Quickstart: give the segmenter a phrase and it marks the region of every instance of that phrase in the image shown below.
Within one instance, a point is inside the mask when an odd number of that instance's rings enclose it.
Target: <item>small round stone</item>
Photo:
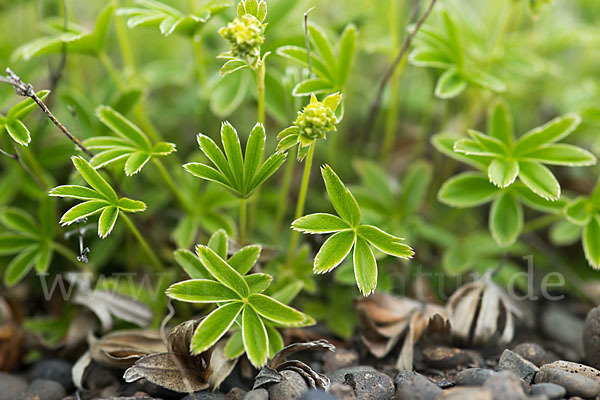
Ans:
[[[481,387],[471,387],[463,386],[461,387],[457,387],[445,390],[435,399],[438,400],[493,400],[493,396],[491,391],[489,389]]]
[[[38,400],[60,400],[64,398],[66,394],[64,387],[59,383],[53,380],[49,380],[37,379],[32,382],[26,390],[18,399],[27,400],[35,399]]]
[[[394,378],[394,383],[396,383],[396,392],[395,399],[400,400],[433,400],[443,391],[440,387],[424,376],[412,371],[400,371],[398,375]]]
[[[592,398],[600,393],[600,371],[594,368],[582,364],[565,361],[557,361],[552,363],[543,365],[533,381],[536,383],[554,383],[565,388],[569,396],[580,396],[586,398]]]
[[[488,388],[493,394],[494,399],[499,399],[522,400],[526,399],[527,397],[523,386],[524,384],[517,375],[510,371],[502,371],[493,375],[485,382],[484,387]]]
[[[269,400],[295,400],[300,398],[302,394],[308,390],[308,387],[303,377],[299,374],[290,370],[283,370],[280,374],[282,378],[280,382],[269,385],[267,389],[269,393]]]
[[[20,394],[26,390],[27,386],[27,382],[23,379],[19,377],[12,375],[6,373],[0,372],[0,400],[12,400],[17,399]]]
[[[600,305],[590,310],[587,315],[584,326],[583,339],[585,355],[586,361],[592,366],[596,368],[600,368]]]
[[[380,372],[374,370],[372,371],[359,371],[346,373],[344,383],[353,389],[357,399],[364,400],[388,400],[394,395],[395,391],[394,383],[390,377]]]
[[[354,350],[338,349],[334,352],[327,352],[323,357],[323,371],[327,374],[342,368],[350,367],[358,365],[358,359],[359,361],[358,353]]]
[[[470,368],[459,372],[456,376],[455,380],[456,384],[460,385],[469,386],[481,386],[492,376],[497,372],[490,369],[478,368]]]
[[[255,389],[250,391],[245,394],[244,400],[269,400],[269,394],[267,390],[263,388],[258,388],[260,389]]]
[[[66,361],[59,359],[45,359],[47,360],[42,360],[36,363],[31,370],[30,375],[30,380],[33,381],[39,379],[56,381],[62,385],[67,392],[73,391],[74,389],[71,372],[72,368],[72,364]]]
[[[436,346],[425,348],[423,351],[424,361],[431,367],[442,369],[448,369],[453,368],[459,365],[463,365],[469,363],[471,360],[470,354],[462,349],[444,346]]]
[[[538,383],[540,384],[535,384],[530,387],[530,395],[542,395],[546,396],[549,400],[560,399],[566,396],[566,389],[559,385],[551,383]]]
[[[498,368],[500,370],[507,370],[511,371],[524,381],[529,384],[533,381],[535,374],[538,372],[539,368],[534,364],[513,351],[506,349],[502,354],[499,361]]]
[[[540,366],[549,362],[551,362],[550,357],[546,351],[543,347],[537,344],[533,343],[522,343],[514,347],[512,351],[539,367]]]
[[[331,394],[321,390],[311,389],[307,391],[300,397],[300,400],[339,400]]]

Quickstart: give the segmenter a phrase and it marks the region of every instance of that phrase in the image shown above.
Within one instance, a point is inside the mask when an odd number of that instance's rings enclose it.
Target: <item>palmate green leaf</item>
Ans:
[[[562,213],[566,203],[565,199],[551,200],[545,199],[536,194],[526,186],[520,182],[516,182],[515,184],[511,185],[510,190],[520,201],[528,207],[541,212],[556,213],[554,214]]]
[[[344,185],[340,179],[328,165],[324,165],[321,169],[321,171],[325,185],[331,201],[339,216],[353,227],[357,227],[360,222],[361,218],[361,212],[358,204],[348,189]]]
[[[131,154],[128,158],[125,164],[125,172],[127,176],[131,176],[139,172],[143,167],[151,158],[150,154],[142,151],[138,151]]]
[[[287,326],[295,326],[303,322],[306,318],[304,314],[270,297],[256,293],[250,295],[248,298],[248,302],[259,315],[271,321]]]
[[[270,275],[262,273],[254,273],[256,274],[251,274],[244,277],[249,287],[251,294],[256,293],[261,293],[269,287],[273,279]]]
[[[242,275],[244,275],[249,272],[256,263],[260,255],[262,248],[258,245],[249,245],[244,247],[237,252],[229,258],[228,263],[233,268]]]
[[[10,108],[6,115],[6,119],[9,120],[22,119],[29,115],[32,111],[38,107],[37,103],[33,99],[29,97],[24,100],[16,104]],[[51,91],[47,90],[43,90],[36,93],[37,97],[44,101]]]
[[[234,185],[237,182],[233,175],[233,172],[223,153],[219,148],[214,141],[207,136],[198,133],[197,140],[202,151],[211,161],[217,168],[220,173],[226,178],[230,186]]]
[[[265,324],[266,329],[268,338],[269,354],[268,358],[273,358],[284,346],[284,342],[283,338],[277,329],[269,324]]]
[[[349,230],[347,231],[341,231],[336,233],[327,239],[321,247],[314,260],[313,271],[318,274],[327,273],[339,265],[347,256],[350,252],[355,241],[356,235],[354,231]]]
[[[231,188],[232,184],[221,172],[213,168],[206,165],[200,163],[192,162],[193,163],[188,163],[183,166],[188,172],[197,177],[210,181],[218,183],[222,185],[227,188]]]
[[[225,63],[221,68],[218,74],[222,77],[227,75],[244,68],[248,68],[249,67],[247,63],[245,61],[237,59],[233,59],[235,60],[230,60]]]
[[[254,177],[249,187],[248,191],[249,191],[248,195],[255,190],[278,170],[286,159],[288,153],[275,153],[268,158],[262,165]]]
[[[165,156],[170,154],[176,151],[176,147],[175,144],[167,142],[157,142],[153,147],[152,151],[152,155],[161,156]]]
[[[365,186],[370,195],[381,197],[388,207],[396,201],[396,196],[393,189],[390,178],[383,167],[378,164],[377,162],[365,159],[357,159],[353,160],[353,168],[359,176],[361,180],[362,185]],[[408,192],[411,190],[403,190],[403,192]]]
[[[228,238],[226,233],[223,229],[219,229],[214,233],[210,236],[207,246],[212,250],[220,257],[224,260],[227,260],[228,254]]]
[[[0,223],[7,228],[17,232],[26,237],[36,238],[40,236],[41,233],[37,223],[35,221],[27,212],[15,207],[7,207],[0,211]]]
[[[336,75],[338,86],[344,87],[349,76],[352,65],[352,61],[354,57],[356,45],[357,28],[354,24],[349,24],[344,29],[341,35],[338,51],[338,69]]]
[[[444,203],[456,207],[472,207],[487,203],[498,193],[499,189],[491,183],[487,177],[479,173],[469,172],[465,172],[451,178],[443,184],[438,193],[438,199]]]
[[[174,284],[169,287],[166,292],[167,296],[176,300],[187,302],[196,303],[230,302],[234,300],[239,300],[239,295],[224,285],[213,280],[201,279],[193,279]]]
[[[116,162],[127,158],[136,150],[129,148],[113,148],[113,149],[102,151],[98,153],[90,160],[90,164],[96,169],[99,169]],[[85,141],[83,145],[86,145]]]
[[[435,91],[436,97],[443,99],[449,99],[455,97],[461,93],[465,90],[467,86],[467,82],[463,79],[457,70],[452,68],[444,72],[439,78],[436,84]]]
[[[488,168],[488,177],[491,182],[495,185],[501,188],[504,188],[511,185],[515,180],[519,172],[519,164],[516,160],[510,159],[505,159],[495,158],[490,164]]]
[[[36,239],[16,234],[5,232],[0,233],[0,255],[9,255],[18,253],[31,246],[37,243]]]
[[[236,292],[240,296],[245,299],[249,294],[249,289],[248,285],[242,276],[234,269],[229,265],[211,249],[205,246],[199,245],[196,249],[198,256],[206,268],[213,277],[223,284]]]
[[[13,120],[7,120],[5,125],[5,129],[13,140],[20,144],[27,147],[31,140],[31,137],[29,131],[25,125],[18,119]]]
[[[508,147],[500,140],[477,131],[472,129],[468,129],[468,134],[480,145],[482,149],[491,153],[498,156],[503,156],[507,154]]]
[[[4,284],[9,287],[12,286],[18,282],[33,268],[35,260],[38,255],[39,246],[35,245],[24,250],[11,261],[4,272]]]
[[[402,194],[399,206],[402,211],[402,215],[407,216],[415,215],[421,205],[425,203],[425,197],[429,188],[433,172],[430,164],[423,161],[418,161],[413,163],[405,173],[402,185]]]
[[[84,141],[84,145],[91,150],[107,150],[115,148],[126,148],[131,150],[135,150],[134,144],[129,141],[125,139],[120,137],[104,136],[97,136],[95,137],[89,138]]]
[[[509,246],[515,242],[523,228],[523,211],[521,205],[514,196],[508,192],[503,192],[496,198],[492,204],[489,217],[489,226],[492,236],[497,243],[502,246]]]
[[[115,203],[119,200],[115,192],[112,188],[90,164],[81,157],[75,156],[71,158],[74,165],[87,183],[109,202]]]
[[[149,153],[152,151],[152,146],[149,140],[146,136],[140,129],[121,114],[109,106],[103,105],[96,108],[96,115],[101,122],[119,136],[135,144],[138,149],[143,150]]]
[[[449,157],[465,163],[479,169],[483,169],[487,168],[490,162],[490,157],[483,157],[476,155],[464,155],[455,151],[454,149],[458,141],[463,140],[463,137],[453,133],[440,133],[433,136],[431,140],[432,145],[439,151]]]
[[[356,240],[353,257],[354,265],[354,273],[356,281],[361,292],[365,296],[367,296],[374,292],[377,285],[377,264],[372,251],[366,240],[365,240],[359,236]]]
[[[486,89],[496,92],[501,93],[507,90],[506,84],[500,79],[482,70],[474,70],[468,72],[468,80]]]
[[[54,252],[52,248],[49,243],[45,243],[39,246],[35,262],[35,268],[37,273],[42,274],[46,273],[49,267],[52,260],[53,254]]]
[[[174,257],[176,261],[192,279],[208,279],[212,277],[199,259],[194,253],[189,250],[185,249],[179,249],[174,252]]]
[[[239,137],[234,127],[229,122],[224,122],[221,126],[221,139],[227,160],[228,163],[231,168],[233,175],[233,181],[237,185],[238,190],[244,187],[244,164]]]
[[[308,68],[308,58],[306,49],[298,46],[282,46],[277,49],[276,54],[293,61],[303,67]],[[311,62],[314,73],[324,79],[332,81],[335,79],[330,74],[327,67],[321,58],[317,55],[311,53]]]
[[[535,193],[545,199],[552,200],[557,200],[560,196],[561,191],[559,183],[550,170],[546,167],[540,164],[521,161],[519,164],[519,179]]]
[[[194,333],[190,346],[191,353],[195,355],[203,352],[207,350],[215,344],[231,327],[244,306],[242,302],[233,302],[222,306],[213,311],[205,318],[201,322]]]
[[[327,80],[320,78],[311,78],[303,81],[299,83],[293,88],[292,93],[293,96],[309,96],[312,94],[316,94],[325,93],[331,90],[331,82]]]
[[[100,216],[98,224],[98,234],[100,238],[104,238],[108,236],[112,231],[116,222],[119,212],[119,208],[115,206],[110,206],[105,208],[104,208]]]
[[[454,143],[453,148],[454,152],[462,153],[469,157],[475,156],[480,157],[498,157],[500,154],[491,151],[484,148],[476,141],[472,139],[459,139]]]
[[[582,243],[585,255],[588,262],[592,268],[596,269],[600,268],[600,246],[598,245],[600,242],[600,223],[599,218],[596,214],[584,228],[582,238]]]
[[[567,220],[574,224],[578,225],[583,226],[587,225],[594,216],[591,205],[588,200],[584,197],[579,197],[571,202],[565,207],[564,212],[565,216]]]
[[[530,152],[537,149],[543,145],[555,143],[563,139],[575,130],[581,121],[581,117],[576,114],[568,114],[554,119],[545,124],[534,129],[521,136],[515,144],[514,153],[520,155],[525,155]]]
[[[337,216],[325,213],[317,213],[304,216],[292,222],[292,229],[305,233],[310,233],[314,234],[319,233],[329,233],[349,229],[351,228],[349,224]]]
[[[253,366],[259,368],[265,364],[268,358],[269,349],[268,348],[268,338],[265,325],[252,306],[246,306],[243,311],[242,320],[242,332],[243,342],[247,357]]]
[[[410,63],[416,66],[425,67],[430,67],[437,68],[448,69],[452,67],[452,60],[448,58],[445,53],[433,48],[424,47],[420,47],[415,49],[409,54],[408,59]]]
[[[309,33],[309,37],[330,72],[337,70],[337,64],[333,49],[326,35],[322,29],[318,26],[311,23],[308,27]]]
[[[245,351],[242,335],[242,331],[238,330],[233,333],[230,337],[226,344],[224,351],[225,355],[230,359],[235,359],[241,356]]]
[[[524,160],[534,162],[539,162],[551,165],[574,166],[585,166],[594,165],[596,162],[596,157],[588,151],[576,146],[561,143],[559,144],[555,144],[545,145],[529,152],[521,158]]]
[[[580,240],[582,233],[582,227],[578,225],[572,223],[567,220],[559,220],[550,227],[549,236],[551,243],[555,245],[562,246],[566,246],[571,245]]]
[[[120,210],[131,213],[141,212],[146,210],[146,204],[140,201],[134,200],[127,198],[120,198],[117,204]]]
[[[257,123],[252,130],[249,136],[245,151],[243,172],[244,190],[248,190],[252,179],[253,179],[262,161],[266,135],[265,132],[264,127],[261,123]]]
[[[413,250],[408,245],[401,243],[404,239],[393,236],[374,226],[368,225],[362,225],[358,227],[357,232],[358,236],[364,239],[379,250],[390,255],[402,258],[411,258],[414,254]]]
[[[83,200],[95,200],[99,199],[98,193],[94,190],[87,187],[75,185],[63,185],[52,189],[49,193],[50,196],[71,198]]]
[[[64,226],[69,225],[82,219],[96,214],[102,211],[106,208],[111,206],[111,204],[105,200],[91,200],[79,204],[73,207],[66,212],[62,217],[59,223]],[[100,226],[99,228],[99,234],[100,232]]]

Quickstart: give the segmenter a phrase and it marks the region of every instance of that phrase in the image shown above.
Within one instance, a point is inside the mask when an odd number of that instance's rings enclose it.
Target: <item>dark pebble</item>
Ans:
[[[336,397],[322,390],[311,389],[307,391],[300,397],[300,400],[338,400]]]
[[[426,348],[423,351],[424,361],[431,367],[442,369],[450,369],[458,366],[467,364],[471,362],[471,358],[468,352],[461,349],[444,346],[435,346]]]
[[[221,393],[215,393],[208,391],[201,391],[190,394],[189,394],[182,398],[181,400],[226,400],[226,398],[225,394]]]
[[[332,383],[336,382],[341,383],[345,383],[345,375],[348,373],[352,373],[364,371],[375,371],[374,367],[368,366],[356,366],[352,367],[343,368],[328,374],[327,375],[330,379]]]
[[[255,389],[250,391],[245,394],[244,400],[269,400],[269,393],[266,389],[262,388],[258,388],[260,389]]]
[[[353,389],[349,386],[338,382],[333,382],[328,392],[333,395],[339,400],[357,400],[356,396]]]
[[[535,383],[554,383],[565,388],[569,396],[580,396],[586,398],[594,398],[600,391],[600,371],[594,368],[582,364],[565,361],[557,361],[552,363],[543,365],[540,369],[535,378]]]
[[[6,373],[0,372],[0,400],[13,400],[17,398],[22,393],[26,390],[27,386],[27,382],[23,379],[19,377],[12,375]]]
[[[412,371],[400,371],[394,379],[394,383],[396,384],[396,390],[395,399],[400,400],[433,400],[443,391],[440,387],[424,376]]]
[[[279,383],[275,383],[268,386],[269,398],[271,400],[294,400],[299,399],[304,392],[308,390],[308,387],[303,377],[299,374],[290,370],[284,370],[280,373],[282,378]]]
[[[513,352],[518,354],[525,359],[531,362],[539,367],[549,362],[552,362],[551,358],[544,348],[537,344],[533,343],[521,343],[513,348]]]
[[[493,375],[485,382],[484,387],[487,388],[491,391],[494,400],[522,400],[528,398],[523,387],[523,383],[517,375],[510,371],[502,371]]]
[[[534,364],[513,351],[506,349],[502,354],[499,361],[498,368],[500,370],[506,370],[511,371],[528,384],[532,383],[536,373],[539,371],[539,368]]]
[[[72,368],[72,364],[66,361],[59,359],[45,359],[47,360],[42,360],[36,363],[31,370],[30,375],[30,380],[32,381],[40,379],[56,381],[62,385],[67,392],[70,392],[74,390],[74,386],[71,372]]]
[[[490,369],[478,368],[470,368],[459,372],[456,376],[455,380],[456,384],[460,385],[469,386],[481,386],[492,376],[497,372]]]
[[[147,392],[150,396],[155,397],[167,399],[176,399],[180,398],[180,394],[171,390],[164,388],[161,386],[142,378],[134,382],[134,387],[139,391]]]
[[[374,370],[372,371],[361,371],[349,372],[345,374],[345,379],[344,383],[353,389],[357,399],[364,400],[387,400],[391,399],[395,392],[394,383],[390,377],[380,372]]]
[[[64,387],[59,383],[52,380],[37,379],[32,381],[28,388],[20,396],[14,399],[25,400],[61,400],[66,394]]]
[[[566,396],[566,389],[559,385],[551,383],[538,383],[540,384],[535,384],[530,387],[530,395],[544,395],[550,400],[560,399]]]
[[[323,359],[323,371],[327,374],[342,368],[357,366],[359,359],[358,353],[354,350],[338,349],[334,352],[328,352],[324,354]]]
[[[489,389],[481,387],[474,387],[462,386],[444,390],[435,400],[493,400],[493,396],[491,391]]]
[[[228,400],[243,400],[247,392],[246,390],[239,388],[233,388],[227,393],[226,398]]]
[[[583,340],[586,361],[594,368],[600,368],[600,306],[592,309],[588,312],[584,325]]]

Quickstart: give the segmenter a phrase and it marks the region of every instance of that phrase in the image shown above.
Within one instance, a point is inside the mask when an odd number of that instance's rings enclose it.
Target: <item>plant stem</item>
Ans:
[[[110,76],[119,91],[122,92],[124,91],[124,87],[117,69],[115,67],[111,60],[104,51],[98,52],[98,57],[100,61]]]
[[[555,214],[551,214],[543,215],[537,218],[531,220],[525,223],[522,232],[524,234],[544,228],[561,219],[563,215],[559,213]]]
[[[131,220],[125,213],[120,213],[120,217],[124,220],[127,226],[131,233],[135,236],[142,248],[149,258],[156,270],[160,271],[164,271],[165,269],[157,255]]]
[[[57,252],[70,261],[75,265],[85,271],[89,272],[93,270],[93,264],[89,264],[83,263],[77,260],[78,257],[77,254],[70,249],[63,245],[57,242],[52,242],[51,247]]]
[[[288,152],[288,157],[286,161],[284,173],[280,189],[280,195],[279,202],[277,207],[275,223],[275,238],[279,237],[282,227],[284,217],[287,211],[288,199],[291,182],[293,177],[296,155],[296,145]]]
[[[239,236],[239,245],[242,246],[244,245],[246,237],[247,225],[247,216],[246,203],[246,199],[242,198],[240,200],[239,221],[240,219]]]
[[[152,158],[152,162],[154,163],[158,170],[161,177],[167,185],[171,190],[186,212],[193,212],[192,208],[187,201],[185,197],[181,191],[175,183],[173,178],[164,166],[160,160],[156,158]]]
[[[315,143],[313,142],[310,146],[305,162],[305,165],[299,194],[296,207],[295,220],[301,217],[304,211],[304,207],[307,193],[313,159],[315,148]],[[295,255],[299,232],[294,230],[293,229],[287,257],[287,265],[290,266]]]
[[[258,120],[261,124],[265,124],[265,78],[266,70],[265,61],[261,61],[255,71],[257,83],[258,101]]]

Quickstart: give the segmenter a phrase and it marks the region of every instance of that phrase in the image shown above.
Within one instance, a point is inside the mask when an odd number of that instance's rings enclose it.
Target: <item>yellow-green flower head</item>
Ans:
[[[303,110],[299,112],[294,124],[296,126],[300,129],[299,134],[300,138],[309,141],[316,139],[325,138],[326,133],[332,131],[336,130],[335,124],[338,122],[334,112],[335,108],[325,102],[325,100],[321,102],[313,95],[310,102]]]
[[[256,17],[250,14],[246,14],[240,17],[237,17],[225,27],[220,29],[219,33],[222,37],[230,42],[232,55],[238,58],[246,60],[250,66],[254,66],[259,62],[261,47],[264,41],[263,32],[264,34],[264,24],[259,21]]]

